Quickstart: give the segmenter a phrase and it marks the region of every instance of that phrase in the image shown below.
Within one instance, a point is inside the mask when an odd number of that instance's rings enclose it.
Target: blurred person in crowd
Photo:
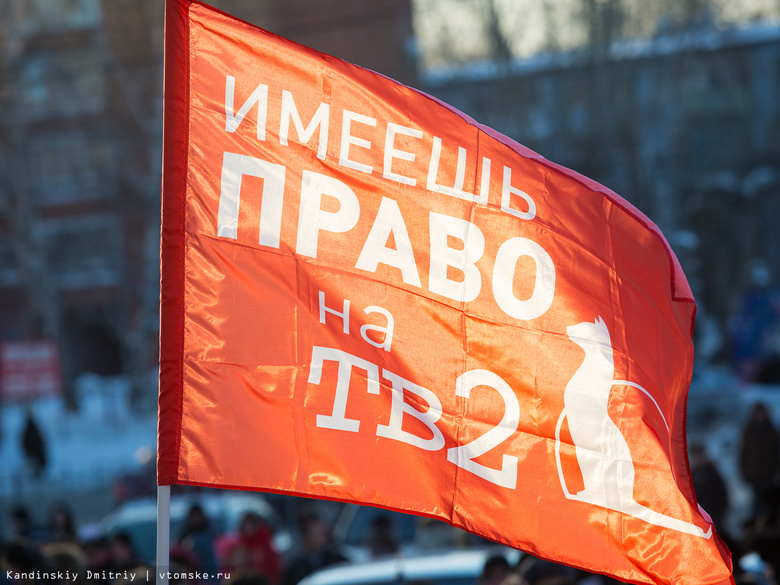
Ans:
[[[331,547],[330,531],[326,523],[315,513],[306,514],[301,520],[300,527],[303,551],[291,560],[283,578],[282,585],[295,585],[304,578],[315,571],[330,565],[346,561],[344,557]]]
[[[30,540],[32,529],[32,524],[29,512],[25,506],[21,505],[17,505],[12,509],[10,517],[10,539]]]
[[[25,579],[23,580],[15,580],[12,575],[17,574],[28,575],[32,572],[46,568],[45,560],[35,545],[28,541],[18,539],[10,541],[4,545],[0,559],[0,565],[6,575],[10,578],[12,583],[22,585],[33,585],[34,581]]]
[[[780,379],[780,356],[777,345],[777,336],[780,331],[780,289],[772,284],[772,270],[766,259],[754,258],[749,264],[750,286],[743,294],[738,312],[732,317],[731,327],[731,345],[736,368],[742,379],[751,382],[776,384]]]
[[[385,514],[380,514],[374,521],[367,536],[367,544],[372,557],[378,557],[395,554],[398,550],[399,546],[393,531],[392,521],[389,515]]]
[[[529,585],[576,585],[579,578],[579,573],[576,569],[550,561],[543,559],[537,558],[531,555],[526,555],[518,564],[517,571],[521,577],[521,583]]]
[[[95,533],[86,538],[81,546],[85,556],[85,562],[87,570],[92,574],[102,575],[104,571],[109,571],[113,570],[110,544],[108,538],[102,534]],[[95,580],[102,582],[101,577]]]
[[[64,502],[58,502],[51,508],[49,516],[47,530],[48,542],[77,542],[77,537],[73,515],[71,510]]]
[[[775,485],[767,490],[764,494],[764,505],[754,517],[747,521],[743,527],[742,542],[743,550],[758,553],[759,557],[772,568],[774,575],[780,575],[780,486]]]
[[[14,507],[11,513],[10,523],[11,525],[9,540],[19,540],[35,544],[38,544],[46,540],[46,533],[35,525],[26,506],[20,504]]]
[[[709,457],[703,444],[697,442],[691,444],[689,449],[690,457],[690,467],[694,490],[699,504],[711,517],[716,530],[720,535],[725,533],[724,519],[729,505],[729,495],[723,478]]]
[[[109,544],[111,570],[119,572],[134,569],[142,564],[138,556],[133,542],[129,534],[125,532],[118,532],[111,537]]]
[[[510,576],[511,568],[506,558],[502,555],[496,555],[488,558],[485,563],[481,574],[478,581],[478,585],[501,585]]]
[[[769,493],[773,487],[780,463],[780,445],[778,441],[778,433],[773,424],[766,405],[762,403],[756,403],[753,408],[743,432],[739,460],[742,476],[752,489],[753,495],[753,515],[756,516],[767,513]]]
[[[139,565],[131,570],[121,573],[119,577],[114,580],[110,585],[151,585],[155,583],[155,579],[151,577],[154,573],[147,566]],[[179,576],[174,574],[174,571],[179,571],[179,568],[172,564],[170,570],[172,575]],[[187,582],[175,579],[170,579],[169,583],[173,584],[180,583],[185,583]],[[148,573],[150,576],[149,581],[146,580]]]
[[[253,574],[249,575],[240,576],[234,579],[232,577],[230,580],[230,585],[269,585],[267,578],[265,576],[258,574]]]
[[[169,581],[171,585],[178,583],[182,584],[187,583],[196,583],[200,581],[191,581],[188,577],[194,576],[200,571],[198,558],[188,549],[179,544],[173,544],[169,550],[169,570],[171,575]]]
[[[47,462],[45,443],[43,435],[42,435],[30,409],[28,409],[24,429],[22,435],[22,445],[27,464],[33,475],[36,479],[41,476],[45,469]]]
[[[238,533],[227,535],[218,546],[224,571],[230,572],[232,576],[240,576],[258,573],[265,576],[271,585],[276,585],[279,581],[282,567],[279,555],[272,545],[272,529],[256,512],[248,512],[241,518]]]
[[[83,585],[88,584],[86,570],[86,557],[80,546],[74,541],[61,541],[59,542],[51,542],[42,546],[42,553],[50,570],[63,573],[63,578],[56,582],[60,585]],[[76,575],[75,581],[69,576]]]
[[[188,512],[179,540],[182,547],[190,551],[195,557],[197,561],[196,569],[212,574],[217,571],[217,564],[214,547],[214,540],[215,536],[211,529],[210,522],[202,507],[197,503],[192,505]]]

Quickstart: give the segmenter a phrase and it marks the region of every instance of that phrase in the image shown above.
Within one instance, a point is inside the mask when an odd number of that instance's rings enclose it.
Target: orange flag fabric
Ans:
[[[369,504],[436,518],[542,557],[638,583],[712,584],[730,581],[731,557],[697,505],[687,461],[685,431],[687,389],[692,375],[694,300],[677,260],[659,230],[633,206],[603,186],[555,164],[429,96],[377,74],[285,40],[193,0],[167,0],[166,29],[158,482],[292,493]]]

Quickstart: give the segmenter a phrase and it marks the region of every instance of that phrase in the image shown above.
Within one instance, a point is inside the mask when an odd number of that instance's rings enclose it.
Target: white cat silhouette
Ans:
[[[616,385],[628,385],[638,389],[651,398],[661,413],[659,405],[646,390],[637,384],[621,380],[614,380],[614,360],[609,331],[600,316],[594,323],[584,322],[567,328],[568,337],[585,351],[585,359],[567,385],[564,394],[564,408],[557,422],[555,452],[560,482],[567,499],[573,499],[620,512],[639,518],[651,524],[706,538],[711,537],[712,527],[705,531],[694,524],[659,513],[635,501],[633,497],[635,470],[628,443],[608,413],[608,404],[611,388]],[[570,493],[566,484],[560,460],[560,431],[566,417],[584,484],[584,489],[575,494]]]

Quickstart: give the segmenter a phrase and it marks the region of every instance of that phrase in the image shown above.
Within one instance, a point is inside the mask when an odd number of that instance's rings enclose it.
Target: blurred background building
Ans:
[[[697,367],[727,366],[736,380],[780,382],[780,165],[780,0],[252,0],[212,0],[217,8],[301,43],[377,71],[436,96],[552,160],[599,181],[636,205],[660,226],[680,258],[697,299]],[[54,340],[60,357],[50,362],[62,371],[63,404],[88,420],[93,442],[105,425],[105,442],[132,426],[127,417],[145,417],[144,440],[153,450],[158,336],[163,0],[0,0],[0,348],[44,348],[18,345],[21,340]],[[85,374],[122,381],[115,401],[95,419],[86,387],[109,394],[115,386],[85,383]],[[8,456],[19,423],[0,415],[0,443],[7,474],[16,469]],[[0,412],[36,395],[33,381],[14,394],[0,386]],[[138,462],[150,460],[129,439],[114,451],[115,470],[123,465],[121,449],[128,448]],[[11,490],[0,475],[0,499]]]
[[[163,1],[143,0],[4,0],[0,5],[0,150],[0,340],[48,338],[59,341],[66,402],[77,407],[73,382],[82,372],[129,376],[131,407],[146,411],[155,407],[154,373],[157,356],[159,281],[160,170],[162,131],[162,91]],[[226,0],[214,4],[221,9],[286,36],[408,82],[414,80],[414,65],[406,48],[413,38],[410,1],[384,0],[371,3],[303,0],[285,2]]]
[[[554,161],[601,182],[640,208],[662,229],[680,259],[698,302],[697,352],[701,359],[733,362],[749,380],[770,374],[767,364],[744,364],[746,343],[754,353],[759,344],[768,364],[778,354],[777,301],[772,275],[780,274],[780,242],[775,227],[780,208],[780,3],[774,1],[738,3],[707,0],[637,2],[630,0],[490,1],[461,3],[465,10],[459,18],[442,19],[444,1],[417,2],[416,23],[422,50],[421,61],[425,89]],[[762,314],[763,325],[751,324],[753,305],[765,302],[745,297],[746,290],[754,293],[764,288],[774,309]],[[474,22],[481,23],[480,41],[468,46],[455,42]]]

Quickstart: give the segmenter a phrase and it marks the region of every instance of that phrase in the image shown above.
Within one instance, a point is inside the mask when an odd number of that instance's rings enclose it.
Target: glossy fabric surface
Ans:
[[[556,165],[430,97],[381,76],[278,38],[196,2],[167,0],[162,256],[160,409],[158,481],[277,491],[377,505],[440,518],[486,537],[558,561],[640,583],[718,583],[729,580],[730,559],[718,537],[690,534],[619,511],[621,504],[598,505],[567,497],[565,491],[611,502],[608,484],[599,495],[584,470],[589,461],[584,439],[575,447],[574,413],[598,410],[566,403],[592,364],[571,326],[609,334],[593,347],[593,372],[605,364],[607,397],[596,429],[593,461],[604,463],[615,452],[625,460],[609,469],[631,469],[628,500],[705,533],[710,527],[697,509],[685,453],[685,406],[693,359],[691,333],[696,305],[676,259],[655,225],[623,199],[592,181]],[[485,454],[457,449],[490,432]],[[231,200],[238,212],[231,224]]]

